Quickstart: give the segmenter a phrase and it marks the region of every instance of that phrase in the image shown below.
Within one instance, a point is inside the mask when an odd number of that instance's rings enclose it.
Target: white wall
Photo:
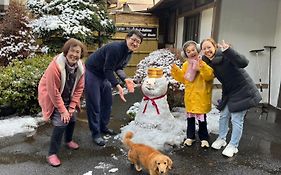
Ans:
[[[278,14],[276,22],[276,33],[274,43],[273,47],[274,45],[277,48],[272,51],[272,74],[271,83],[272,81],[271,90],[271,101],[273,106],[277,106],[277,102],[279,94],[280,89],[281,75],[281,34],[281,0],[279,0],[278,10],[277,14]]]
[[[0,4],[3,5],[9,5],[9,0],[0,0]]]
[[[254,56],[256,55],[251,53],[248,51],[255,49],[263,49],[265,45],[273,45],[275,42],[275,36],[278,6],[279,0],[222,0],[221,12],[220,21],[218,41],[220,42],[224,39],[225,41],[230,43],[236,50],[247,57],[250,61],[249,65],[246,69],[255,82],[256,83],[260,82],[259,81],[260,76],[263,84],[267,84],[269,79],[269,75],[268,71],[269,65],[269,53],[267,49],[260,55],[258,59]],[[262,94],[263,98],[263,102],[267,103],[268,99],[267,95],[268,91],[266,88]],[[261,71],[257,70],[260,66]]]
[[[202,11],[201,16],[200,24],[199,41],[201,42],[203,39],[211,37],[213,17],[213,8],[212,8]]]
[[[4,10],[7,10],[8,9],[9,1],[10,0],[0,0],[0,5],[3,5],[4,6]]]

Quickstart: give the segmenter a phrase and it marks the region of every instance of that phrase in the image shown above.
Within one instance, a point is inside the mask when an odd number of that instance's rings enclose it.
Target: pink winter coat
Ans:
[[[45,120],[48,120],[52,114],[56,107],[61,114],[68,111],[64,105],[63,99],[62,99],[61,95],[63,91],[65,85],[66,79],[66,72],[65,68],[66,60],[65,56],[61,53],[55,57],[49,65],[41,79],[39,83],[38,90],[38,98],[39,104],[42,109],[42,113]],[[74,86],[73,90],[71,94],[72,98],[71,97],[70,107],[74,109],[77,107],[80,109],[80,99],[82,95],[84,88],[84,77],[85,69],[81,60],[77,62],[78,64],[78,68],[77,72]]]

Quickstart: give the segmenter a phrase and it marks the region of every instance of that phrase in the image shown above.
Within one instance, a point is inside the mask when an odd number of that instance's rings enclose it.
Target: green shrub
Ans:
[[[35,56],[37,57],[21,60],[14,60],[6,67],[0,69],[1,74],[0,79],[0,105],[7,105],[15,109],[19,115],[28,114],[37,114],[40,110],[37,99],[37,90],[38,84],[42,75],[52,59],[52,56],[48,55]]]

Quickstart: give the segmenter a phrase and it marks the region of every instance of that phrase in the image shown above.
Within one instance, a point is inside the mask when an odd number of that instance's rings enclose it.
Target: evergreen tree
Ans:
[[[29,19],[27,13],[25,9],[22,5],[15,1],[11,1],[7,10],[3,18],[0,22],[0,65],[7,66],[13,59],[17,59],[21,60],[26,58],[34,54],[34,53],[38,47],[35,40],[34,36],[32,32],[32,28],[29,25]]]
[[[48,2],[44,0],[28,0],[26,5],[36,19],[32,22],[33,31],[42,39],[43,44],[48,45],[50,49],[54,49],[54,51],[62,46],[62,45],[68,38],[73,37],[78,39],[88,44],[98,43],[101,41],[103,41],[112,36],[115,31],[115,27],[112,20],[108,16],[105,5],[103,0],[96,1],[84,0],[53,0]]]

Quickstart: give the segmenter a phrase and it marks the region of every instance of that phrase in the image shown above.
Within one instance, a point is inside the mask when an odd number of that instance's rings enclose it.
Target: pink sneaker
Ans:
[[[70,149],[76,150],[80,147],[79,146],[76,142],[72,141],[71,141],[67,143],[66,142],[66,146]]]
[[[59,159],[56,154],[52,154],[54,155],[51,155],[47,157],[47,161],[51,166],[56,167],[60,166],[61,164],[60,160]]]

